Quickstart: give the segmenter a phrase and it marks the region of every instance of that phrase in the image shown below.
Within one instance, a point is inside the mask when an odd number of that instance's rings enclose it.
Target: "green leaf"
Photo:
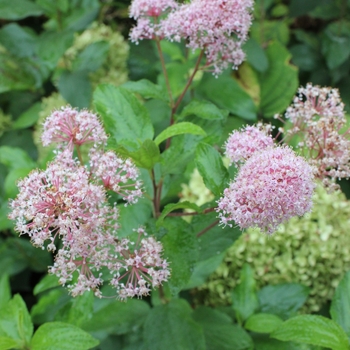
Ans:
[[[257,41],[252,38],[250,38],[243,46],[243,48],[247,56],[247,60],[253,68],[257,70],[259,72],[264,72],[268,69],[269,63],[265,52],[262,48]]]
[[[162,86],[157,85],[146,79],[142,79],[140,80],[135,82],[133,81],[129,81],[123,84],[122,87],[131,92],[140,94],[144,98],[148,99],[152,98],[162,100],[168,102],[169,100],[168,94],[167,94],[166,90],[164,90]]]
[[[220,195],[227,186],[229,181],[229,176],[227,170],[223,164],[222,159],[218,151],[211,146],[204,143],[200,143],[196,149],[196,153],[195,162],[199,172],[203,178],[204,183],[207,188],[213,192],[216,196]]]
[[[120,229],[118,231],[118,237],[121,238],[130,236],[135,228],[142,226],[148,221],[151,216],[152,208],[149,200],[145,198],[140,198],[137,203],[132,205],[126,206],[123,204],[118,205],[120,216],[118,221],[120,225]]]
[[[204,261],[216,255],[217,256],[223,253],[240,237],[241,233],[238,227],[232,228],[228,226],[224,228],[218,225],[217,214],[215,211],[201,215],[194,216],[191,223],[194,233],[197,234],[203,230],[207,229],[210,225],[211,228],[205,232],[205,234],[198,238],[199,250],[199,260]],[[216,221],[217,224],[213,226]],[[213,208],[215,205],[213,202]]]
[[[0,149],[0,163],[4,164],[9,170],[11,170],[23,168],[33,168],[37,165],[35,163],[28,155],[23,149],[14,147],[6,146],[1,146]]]
[[[5,197],[6,199],[15,197],[19,191],[17,184],[18,180],[19,180],[27,176],[32,169],[33,168],[15,168],[17,169],[13,169],[8,173],[4,182],[5,192]]]
[[[0,231],[4,231],[5,230],[13,227],[12,221],[11,221],[8,219],[8,215],[10,211],[10,209],[7,201],[3,201],[0,205]],[[1,252],[1,248],[0,250]]]
[[[34,295],[38,295],[38,294],[48,290],[49,289],[54,288],[59,286],[58,279],[58,278],[56,275],[48,274],[40,280],[40,282],[35,285],[33,292]]]
[[[132,158],[136,166],[147,169],[151,170],[156,163],[160,161],[160,152],[158,147],[153,140],[145,140],[142,144],[140,148],[135,151],[129,151],[124,147],[117,147],[116,150],[117,153],[123,156]]]
[[[259,306],[258,297],[256,291],[256,283],[254,277],[254,272],[248,264],[244,264],[240,273],[240,282],[235,288],[232,293],[232,308],[235,310],[237,319],[241,324],[245,321],[257,310]]]
[[[255,121],[257,117],[256,112],[256,107],[252,98],[243,89],[238,83],[238,82],[229,75],[223,74],[216,78],[211,75],[205,75],[198,89],[198,90],[206,99],[211,101],[220,108],[227,110],[233,114],[246,120]]]
[[[348,23],[341,21],[343,22],[336,22],[332,23],[328,26],[324,32],[322,43],[322,52],[326,60],[329,69],[334,69],[339,66],[347,60],[350,55],[350,26]]]
[[[182,119],[188,116],[193,115],[204,119],[213,120],[220,120],[226,118],[228,114],[227,111],[220,109],[214,104],[208,101],[204,101],[192,100],[189,104],[184,107],[179,116],[178,119]]]
[[[94,338],[89,334],[77,327],[73,325],[60,322],[49,322],[41,325],[35,333],[30,344],[32,350],[83,350],[90,349],[98,345],[99,341]]]
[[[203,307],[196,308],[193,314],[194,320],[202,326],[204,333],[206,344],[206,349],[209,350],[240,350],[253,349],[254,347],[252,339],[244,329],[232,323],[232,321],[229,316],[217,310],[201,306]]]
[[[3,274],[0,278],[0,310],[11,298],[11,291],[10,287],[9,278],[7,274]]]
[[[1,309],[0,318],[0,336],[3,336],[11,338],[23,347],[27,346],[29,343],[33,333],[33,325],[25,303],[19,294],[17,294]]]
[[[164,251],[164,255],[170,263],[172,271],[171,272],[171,277],[169,283],[170,289],[174,296],[187,284],[191,275],[193,268],[198,256],[197,245],[198,243],[196,238],[191,229],[190,225],[181,218],[165,218],[163,226],[169,231],[162,240]]]
[[[133,329],[141,326],[148,314],[150,309],[149,305],[141,300],[131,299],[123,303],[122,301],[116,300],[109,301],[105,306],[94,312],[91,318],[82,323],[81,327],[88,332],[95,332],[104,331],[111,334],[125,334],[132,331]]]
[[[0,336],[0,350],[4,350],[13,349],[18,345],[16,341],[11,338],[2,336]]]
[[[40,296],[39,300],[31,309],[31,313],[32,319],[35,324],[42,324],[46,322],[53,321],[56,315],[66,304],[70,302],[71,298],[68,294],[67,290],[62,287],[56,288],[48,291]]]
[[[34,104],[17,118],[12,124],[12,128],[15,129],[23,129],[31,126],[35,124],[37,121],[39,117],[39,111],[40,113],[42,107],[41,103],[38,102]]]
[[[72,71],[79,71],[94,72],[101,67],[107,58],[110,47],[109,43],[105,41],[99,41],[93,43],[89,45],[82,51],[78,55],[73,62],[72,67]]]
[[[254,314],[249,317],[244,325],[245,329],[249,330],[253,332],[262,333],[270,333],[272,332],[280,326],[283,322],[283,320],[277,316],[272,314],[262,313],[257,313],[259,314]]]
[[[192,161],[196,147],[202,138],[198,136],[187,134],[183,135],[180,135],[172,139],[170,147],[161,154],[162,164],[162,175],[171,174],[181,174],[184,170],[189,162]]]
[[[94,296],[93,291],[85,292],[84,294],[71,299],[67,304],[65,304],[63,308],[61,308],[55,316],[55,321],[59,321],[71,324],[80,327],[92,317],[93,312],[93,308]]]
[[[135,96],[125,89],[107,84],[103,84],[98,86],[94,93],[93,98],[94,104],[98,112],[102,117],[106,131],[117,144],[123,140],[126,140],[132,143],[137,147],[139,143],[148,139],[153,139],[154,131],[147,110]]]
[[[333,350],[347,350],[349,347],[348,337],[341,327],[332,320],[329,319],[322,316],[310,315],[301,315],[292,318],[286,321],[269,336],[284,341],[293,341],[316,345],[329,348]]]
[[[290,103],[298,87],[298,72],[297,68],[289,63],[291,56],[287,49],[284,46],[277,42],[272,42],[265,51],[269,60],[269,67],[264,73],[260,75],[261,93],[261,98],[260,109],[265,117],[271,117],[278,113],[280,113],[286,109]]]
[[[90,106],[91,99],[92,95],[92,90],[90,81],[88,76],[88,72],[82,71],[77,71],[73,72],[67,71],[63,71],[59,78],[58,83],[58,89],[63,98],[70,104],[74,107],[82,108],[86,108]]]
[[[287,283],[272,286],[272,285],[262,288],[258,293],[260,307],[260,311],[264,313],[269,313],[274,314],[282,318],[282,319],[286,319],[294,315],[301,307],[305,302],[309,294],[310,289],[307,287],[297,283]]]
[[[199,350],[206,350],[203,332],[200,326],[192,319],[191,315],[192,311],[189,305],[182,299],[173,299],[167,304],[158,306],[152,309],[147,318],[144,327],[144,341],[146,349],[159,350],[169,349],[174,350],[194,349]]]
[[[201,213],[200,212],[202,211],[200,207],[199,207],[195,204],[188,201],[183,201],[185,202],[172,203],[165,206],[162,212],[157,221],[157,227],[159,227],[162,223],[167,215],[171,212],[178,209],[191,209],[195,212]]]
[[[38,41],[37,35],[33,32],[29,30],[22,27],[16,23],[11,23],[2,27],[0,31],[0,43],[11,53],[17,57],[32,57],[35,55]]]
[[[336,289],[331,304],[330,312],[332,319],[340,325],[350,338],[350,270],[343,278]]]
[[[0,18],[7,20],[17,20],[31,16],[40,16],[42,13],[42,9],[38,5],[31,1],[27,0],[14,0],[9,3],[8,0],[0,0]]]
[[[68,48],[73,44],[74,36],[72,31],[65,30],[57,32],[51,31],[50,32],[46,31],[41,34],[39,38],[37,53],[43,62],[47,65],[50,70],[56,68],[57,64]]]
[[[174,136],[182,134],[190,134],[204,136],[206,135],[205,131],[200,127],[192,123],[188,122],[182,122],[171,125],[163,131],[155,138],[154,142],[158,145],[162,142]]]

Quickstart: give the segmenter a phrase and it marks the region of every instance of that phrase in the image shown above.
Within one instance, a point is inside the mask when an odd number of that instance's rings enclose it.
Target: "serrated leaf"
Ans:
[[[220,120],[226,118],[228,114],[228,112],[218,108],[216,105],[208,101],[204,101],[192,100],[189,104],[185,106],[178,117],[178,119],[182,119],[188,116],[193,115],[204,119],[213,120]]]
[[[330,311],[333,320],[339,324],[350,338],[350,272],[347,272],[339,284],[335,291],[335,293],[332,299]]]
[[[253,332],[262,333],[270,333],[272,332],[280,326],[283,322],[283,320],[277,316],[272,314],[262,313],[257,313],[259,314],[254,314],[249,317],[244,325],[245,329],[249,330]]]
[[[104,331],[110,334],[125,334],[132,331],[133,329],[141,326],[148,314],[150,309],[149,305],[145,302],[141,300],[132,299],[123,302],[116,300],[106,303],[106,305],[93,313],[92,317],[81,325],[83,329],[89,332],[95,332]]]
[[[277,315],[283,319],[286,319],[294,315],[301,307],[305,302],[309,294],[310,289],[307,287],[297,283],[286,283],[272,286],[274,285],[269,285],[259,290],[258,295],[260,307],[260,311],[264,313],[269,313]]]
[[[162,223],[166,216],[171,212],[178,209],[191,209],[195,212],[199,213],[202,211],[200,207],[199,207],[195,204],[188,201],[184,201],[182,202],[174,203],[166,205],[163,210],[157,221],[157,227],[159,227]]]
[[[181,174],[184,170],[189,162],[194,158],[194,154],[196,147],[200,141],[201,138],[194,135],[187,134],[183,135],[180,135],[172,139],[171,146],[161,154],[162,164],[162,175],[164,176],[168,174]]]
[[[264,73],[260,75],[261,93],[261,98],[260,109],[265,117],[271,117],[278,113],[280,113],[286,109],[290,103],[298,87],[298,72],[297,68],[289,63],[291,56],[287,49],[284,46],[277,42],[273,42],[267,47],[266,52],[269,62],[269,67]]]
[[[42,9],[36,4],[31,1],[27,0],[14,0],[9,3],[8,0],[0,0],[0,18],[7,20],[17,20],[31,16],[40,16],[42,13]]]
[[[201,325],[204,332],[207,350],[233,350],[231,349],[240,350],[254,349],[253,341],[247,332],[239,326],[233,324],[229,316],[217,310],[202,306],[196,309],[193,314],[195,321]]]
[[[214,193],[214,195],[219,196],[227,186],[229,179],[227,170],[223,164],[222,158],[217,150],[210,145],[204,143],[200,143],[196,149],[196,153],[195,162],[199,172],[203,178],[204,183],[206,187]]]
[[[120,87],[118,88],[112,85],[107,84],[103,84],[98,86],[93,95],[93,101],[96,108],[103,120],[106,131],[115,141],[117,144],[123,140],[126,140],[132,143],[137,147],[139,143],[148,139],[152,139],[154,134],[153,127],[151,123],[149,115],[146,109],[136,97],[130,92]]]
[[[232,293],[232,308],[235,310],[238,321],[242,324],[246,320],[257,310],[259,306],[258,297],[256,291],[256,283],[254,278],[254,274],[251,268],[248,264],[244,264],[240,273],[240,282],[235,288]]]
[[[16,294],[11,300],[7,302],[5,306],[1,309],[0,318],[0,336],[8,337],[16,341],[18,345],[21,344],[21,348],[22,347],[28,346],[33,333],[33,325],[26,305],[20,295]]]
[[[98,345],[99,341],[86,332],[75,326],[70,324],[59,322],[49,322],[40,326],[33,336],[30,346],[32,350],[83,350],[90,349]]]
[[[205,131],[200,127],[192,123],[188,122],[182,122],[171,125],[163,131],[155,138],[154,142],[158,145],[165,140],[174,136],[184,134],[188,134],[204,136],[206,135]]]
[[[146,79],[142,79],[140,80],[135,82],[133,81],[129,81],[123,84],[122,87],[131,92],[140,94],[143,97],[147,99],[153,98],[168,102],[169,98],[166,91],[164,90],[162,86],[157,85]]]
[[[198,244],[197,240],[191,229],[190,225],[181,218],[165,218],[163,226],[169,232],[163,237],[162,241],[164,249],[164,256],[170,264],[171,268],[171,276],[169,282],[170,289],[173,295],[176,295],[188,282],[192,272],[193,268],[198,256],[197,244]]]
[[[292,318],[286,321],[269,336],[273,338],[284,341],[294,341],[303,343],[316,345],[329,348],[333,350],[347,350],[349,347],[348,337],[341,327],[332,320],[329,319],[322,316],[310,315],[300,315]]]
[[[176,350],[191,349],[202,350],[206,349],[203,332],[201,328],[191,317],[192,310],[188,304],[182,299],[173,299],[167,304],[158,306],[152,309],[145,322],[143,335],[144,337],[145,349],[160,350],[169,349]]]
[[[137,151],[131,152],[129,153],[130,157],[135,161],[136,166],[147,169],[152,169],[156,163],[160,161],[160,152],[158,147],[153,140],[145,140]]]

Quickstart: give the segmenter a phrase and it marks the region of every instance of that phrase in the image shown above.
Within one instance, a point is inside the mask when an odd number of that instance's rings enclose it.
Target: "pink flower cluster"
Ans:
[[[184,39],[187,43],[187,47],[194,50],[199,49],[205,52],[207,59],[206,68],[212,67],[213,73],[218,75],[231,64],[235,68],[243,61],[245,56],[241,46],[246,41],[251,22],[251,12],[253,4],[253,0],[193,0],[189,3],[186,2],[176,7],[173,1],[157,0],[149,1],[142,1],[134,0],[131,7],[130,15],[139,21],[131,33],[131,40],[136,42],[140,39],[146,38],[151,40],[155,35],[161,38],[165,37],[169,40],[179,42]],[[171,10],[165,19],[157,19],[156,27],[150,19],[149,8],[157,3],[162,10],[166,8]],[[146,17],[140,17],[140,13],[146,14]]]
[[[270,134],[271,127],[267,125],[257,124],[257,126],[247,126],[239,131],[235,130],[230,134],[228,139],[225,144],[225,156],[230,159],[231,164],[234,163],[237,165],[244,162],[252,156],[255,152],[260,151],[266,148],[274,146],[274,141]]]
[[[137,25],[132,29],[130,33],[130,37],[131,41],[138,43],[139,40],[146,39],[153,39],[154,37],[162,35],[161,30],[160,16],[164,17],[168,12],[177,8],[178,4],[173,0],[133,0],[130,9],[130,17],[134,18],[137,22]]]
[[[240,168],[236,178],[224,192],[223,196],[218,202],[219,216],[223,225],[232,225],[229,221],[235,221],[241,229],[252,227],[258,227],[263,231],[269,234],[273,233],[278,225],[294,216],[301,216],[310,210],[312,205],[312,195],[315,186],[313,180],[313,169],[302,157],[298,156],[288,147],[271,147],[264,150],[255,152]]]
[[[111,281],[111,284],[116,287],[120,299],[125,299],[129,297],[148,295],[150,291],[151,286],[155,287],[161,285],[163,281],[166,281],[170,275],[167,261],[160,256],[164,247],[152,237],[140,238],[148,235],[143,228],[138,228],[138,238],[136,244],[125,238],[118,244],[118,251],[120,258],[109,264],[110,271],[115,271],[114,277]]]
[[[100,145],[104,145],[107,139],[107,136],[97,116],[94,114],[86,110],[79,111],[68,106],[53,112],[45,121],[43,126],[44,130],[42,136],[42,141],[44,146],[48,146],[52,143],[58,143],[60,148],[67,146],[69,150],[73,151],[74,145],[79,146],[85,143],[92,143],[96,146]]]
[[[298,135],[299,142],[298,146],[303,154],[315,168],[315,176],[323,181],[324,185],[330,189],[338,188],[334,181],[338,178],[350,178],[350,141],[348,136],[350,131],[342,132],[342,128],[346,125],[346,119],[344,113],[344,105],[340,98],[338,90],[325,87],[314,86],[307,84],[306,88],[299,88],[298,95],[294,98],[293,103],[287,110],[285,115],[290,121],[292,126],[287,132],[286,138]]]
[[[138,171],[131,160],[123,160],[111,151],[104,152],[102,148],[106,140],[105,133],[95,114],[86,111],[80,112],[68,107],[53,113],[44,124],[46,140],[61,142],[60,148],[64,150],[58,153],[54,161],[50,163],[44,171],[35,170],[18,184],[20,194],[10,203],[11,209],[9,218],[16,221],[15,229],[22,234],[28,234],[33,245],[47,249],[56,253],[54,265],[49,268],[49,272],[58,275],[60,283],[67,286],[73,296],[79,295],[88,290],[93,290],[97,296],[102,296],[98,288],[103,282],[101,268],[108,267],[118,278],[118,284],[114,277],[111,283],[117,287],[118,297],[123,299],[127,296],[139,296],[147,294],[152,286],[157,287],[169,277],[166,260],[161,259],[162,245],[151,238],[141,240],[140,250],[137,243],[134,251],[127,254],[126,240],[119,241],[117,236],[119,212],[116,205],[109,205],[107,190],[115,191],[128,203],[135,203],[142,194]],[[74,146],[78,147],[86,142],[95,144],[90,151],[90,169],[72,157]],[[131,256],[141,256],[142,263],[136,264],[132,270],[138,277],[141,268],[145,287],[140,291],[141,281],[138,285],[134,283],[135,276],[124,285],[124,273],[131,265]],[[139,233],[145,234],[144,229],[139,229]],[[128,244],[133,245],[128,239]],[[90,127],[87,121],[91,121]],[[133,287],[134,293],[130,292]]]

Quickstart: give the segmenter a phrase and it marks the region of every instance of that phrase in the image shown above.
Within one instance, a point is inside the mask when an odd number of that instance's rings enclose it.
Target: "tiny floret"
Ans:
[[[301,152],[315,168],[315,176],[322,180],[323,184],[330,190],[337,189],[336,179],[345,178],[350,178],[350,146],[349,133],[350,129],[343,131],[346,121],[344,110],[344,105],[341,100],[337,89],[333,89],[326,87],[313,86],[309,83],[305,88],[301,87],[298,91],[298,95],[294,98],[293,103],[287,110],[285,116],[291,121],[291,128],[286,131],[286,139],[298,135],[298,146]]]
[[[247,126],[240,131],[234,130],[230,135],[228,139],[225,144],[225,154],[227,158],[229,158],[230,162],[236,164],[236,165],[244,162],[252,156],[255,152],[260,151],[269,147],[273,147],[274,142],[270,134],[269,135],[270,127],[268,126],[259,125],[257,126]]]
[[[162,31],[164,36],[171,41],[176,41],[185,40],[187,43],[187,47],[193,50],[199,49],[204,50],[207,60],[206,67],[211,69],[215,76],[219,74],[231,64],[234,68],[241,64],[245,57],[245,55],[242,49],[242,45],[247,39],[248,33],[251,23],[251,12],[254,1],[248,0],[192,0],[191,2],[182,4],[176,11],[172,11],[169,15],[162,23]]]
[[[218,202],[219,217],[222,224],[232,226],[232,220],[242,229],[250,227],[258,227],[263,231],[269,234],[273,233],[281,223],[295,216],[301,216],[310,210],[312,205],[312,195],[315,186],[313,180],[313,169],[302,157],[298,156],[288,147],[277,147],[254,153],[241,167],[236,178],[224,192],[223,196]]]
[[[134,163],[129,159],[124,160],[124,159],[118,157],[114,152],[110,151],[104,152],[93,149],[90,152],[90,162],[92,175],[97,180],[101,180],[105,188],[113,191],[119,194],[128,203],[136,203],[142,195],[142,191],[141,188],[142,184],[140,180],[138,180],[139,176],[139,172]]]
[[[156,241],[153,237],[145,237],[148,235],[142,227],[137,230],[138,236],[136,244],[126,238],[122,239],[116,248],[116,258],[114,263],[109,264],[110,271],[115,271],[115,275],[111,282],[112,285],[116,287],[118,295],[121,300],[134,296],[141,297],[149,294],[151,288],[157,287],[167,280],[170,275],[170,271],[168,267],[168,262],[162,258],[162,254],[163,248],[161,243]]]
[[[53,112],[44,122],[43,127],[42,141],[44,146],[48,146],[52,143],[57,143],[59,148],[67,147],[69,150],[73,151],[74,145],[80,146],[86,143],[93,143],[95,146],[105,144],[107,136],[96,114],[93,113],[86,110],[79,111],[73,108],[67,106]]]

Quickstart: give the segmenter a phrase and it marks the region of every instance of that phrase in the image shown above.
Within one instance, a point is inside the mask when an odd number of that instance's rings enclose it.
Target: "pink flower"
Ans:
[[[109,264],[108,266],[111,271],[115,271],[115,275],[111,282],[112,285],[116,287],[119,298],[123,300],[129,297],[141,297],[149,294],[152,287],[157,287],[167,280],[170,275],[167,261],[161,257],[163,248],[160,242],[158,242],[152,237],[140,238],[148,235],[143,228],[138,228],[138,239],[136,244],[125,238],[121,240],[116,249],[116,252],[119,256],[115,262]]]
[[[79,111],[68,106],[53,112],[45,121],[43,125],[44,130],[42,136],[43,145],[46,146],[54,142],[59,143],[59,147],[66,147],[72,152],[75,145],[79,146],[86,143],[92,143],[96,146],[105,144],[107,137],[103,128],[96,114],[94,114],[86,110]]]
[[[341,131],[346,123],[346,119],[344,113],[344,105],[341,101],[338,90],[325,87],[313,86],[309,84],[304,88],[299,88],[298,95],[294,98],[293,103],[287,110],[285,116],[291,121],[292,126],[287,132],[287,139],[297,133],[299,141],[298,146],[303,154],[316,169],[315,176],[323,181],[324,185],[330,189],[334,189],[338,187],[335,183],[336,178],[346,178],[350,177],[350,141],[348,135],[350,130],[343,132]]]
[[[95,278],[93,271],[98,271],[109,259],[109,247],[114,241],[114,233],[118,228],[117,220],[119,215],[116,207],[109,207],[104,188],[89,182],[89,176],[85,167],[79,165],[70,155],[70,150],[66,151],[58,155],[54,162],[50,163],[45,171],[34,171],[26,178],[19,183],[19,195],[10,204],[12,210],[8,218],[17,221],[15,228],[19,232],[30,236],[33,245],[44,248],[45,241],[49,241],[47,249],[53,251],[57,251],[54,266],[50,268],[50,272],[56,274],[60,279],[60,284],[65,284],[73,279],[73,274],[76,270],[79,275],[77,283],[71,284],[69,288],[73,295],[82,294],[85,290],[94,289],[98,295],[98,286],[101,282],[100,276]],[[62,247],[58,249],[58,243],[59,238],[62,242]]]
[[[241,167],[236,178],[224,192],[224,196],[218,201],[219,216],[222,224],[232,225],[229,221],[235,221],[241,229],[252,227],[258,227],[263,231],[270,234],[274,232],[278,225],[294,216],[301,216],[310,210],[312,205],[311,197],[315,186],[313,182],[313,168],[301,157],[296,155],[289,147],[275,147],[254,153]]]
[[[142,184],[140,180],[138,180],[139,174],[138,170],[131,160],[129,159],[124,160],[118,157],[114,152],[110,151],[104,153],[93,149],[90,152],[90,157],[91,171],[95,179],[100,179],[106,189],[112,190],[120,195],[129,203],[136,203],[142,195],[141,188]]]
[[[130,16],[136,20],[137,20],[137,25],[131,30],[130,37],[131,41],[136,42],[143,39],[152,39],[156,36],[159,35],[160,25],[159,17],[164,15],[168,12],[179,7],[175,0],[133,0],[130,7]]]
[[[227,158],[229,158],[231,163],[239,164],[244,162],[252,156],[255,152],[260,151],[266,148],[274,146],[274,141],[269,133],[271,128],[267,126],[260,125],[254,126],[248,126],[244,127],[241,131],[234,130],[230,135],[228,139],[225,144],[225,154]]]
[[[246,41],[251,23],[251,12],[253,5],[253,0],[192,0],[192,2],[183,4],[176,10],[171,12],[166,19],[161,22],[161,30],[164,36],[172,41],[186,40],[188,47],[194,50],[198,49],[204,50],[207,57],[207,62],[206,67],[213,67],[215,76],[232,64],[235,69],[244,59],[245,55],[241,48],[242,44]]]

